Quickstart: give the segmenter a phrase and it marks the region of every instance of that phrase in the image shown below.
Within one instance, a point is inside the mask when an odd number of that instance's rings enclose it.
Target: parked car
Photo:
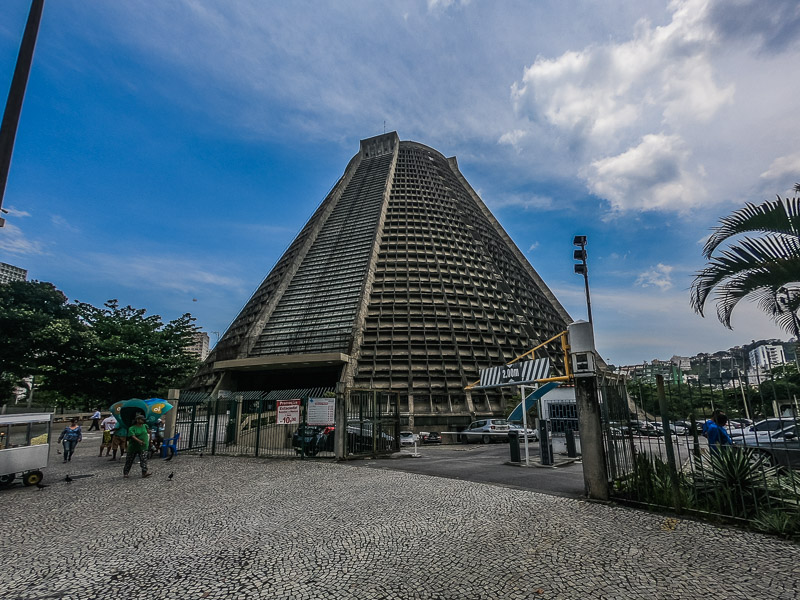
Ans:
[[[663,436],[663,431],[652,423],[639,421],[641,422],[632,424],[632,428],[635,434],[643,436]]]
[[[750,432],[735,439],[733,444],[746,448],[751,448],[759,455],[765,457],[767,463],[773,466],[782,466],[800,470],[800,424],[795,423],[776,431],[772,431],[767,434],[755,432]]]
[[[692,435],[692,425],[691,421],[687,420],[678,420],[674,422],[674,424],[683,428],[686,430],[686,435]],[[698,434],[702,432],[702,428],[704,420],[695,421],[695,429]]]
[[[400,443],[401,446],[406,446],[413,445],[419,441],[418,435],[410,431],[401,431],[399,435]]]
[[[355,453],[373,450],[373,424],[369,420],[359,421],[348,421],[347,430],[347,447],[349,452],[355,452]],[[382,430],[380,425],[376,437],[376,443],[374,447],[378,452],[390,452],[394,450],[396,441],[394,437]]]
[[[735,441],[746,436],[753,436],[768,443],[770,439],[771,434],[783,430],[791,425],[798,424],[793,418],[785,417],[778,417],[764,419],[745,429],[730,428],[730,432],[731,438]]]
[[[509,425],[507,419],[495,419],[491,418],[472,422],[467,428],[459,434],[460,440],[464,443],[480,442],[487,444],[496,441],[508,441]]]
[[[434,444],[442,442],[441,434],[438,432],[432,431],[434,432],[429,432],[421,435],[421,440],[423,444]]]
[[[669,427],[673,435],[688,435],[689,431],[690,430],[676,423],[672,423]],[[652,422],[652,425],[659,430],[664,434],[664,426],[663,422]]]
[[[525,439],[526,436],[529,441],[538,441],[539,437],[539,434],[537,430],[529,427],[526,430],[521,423],[513,422],[508,422],[509,428],[509,432],[516,431],[518,435],[521,440]]]
[[[334,451],[334,427],[329,427],[305,425],[300,425],[292,437],[292,445],[298,455],[315,456],[322,450]]]
[[[632,429],[630,427],[623,425],[617,426],[609,426],[608,430],[611,436],[615,438],[623,438],[628,436],[632,433]]]

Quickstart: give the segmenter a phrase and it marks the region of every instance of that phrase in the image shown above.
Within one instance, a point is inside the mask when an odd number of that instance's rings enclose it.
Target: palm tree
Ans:
[[[720,220],[720,225],[714,228],[703,250],[704,257],[708,260],[706,267],[697,274],[691,286],[691,304],[694,310],[703,316],[706,302],[713,291],[719,320],[729,329],[732,311],[742,298],[753,300],[783,329],[800,338],[800,323],[796,312],[800,309],[800,197],[784,198],[778,196],[776,200],[757,205],[749,203],[743,208]],[[746,236],[734,242],[729,239],[738,235],[755,232],[763,234],[755,237]],[[715,256],[711,256],[723,242],[729,244]],[[796,183],[793,191],[800,194],[800,183]]]

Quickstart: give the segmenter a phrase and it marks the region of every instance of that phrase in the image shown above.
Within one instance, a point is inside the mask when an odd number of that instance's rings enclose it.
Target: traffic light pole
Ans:
[[[581,249],[574,251],[574,260],[581,260],[581,264],[576,264],[574,267],[576,273],[583,275],[585,283],[585,290],[587,306],[588,319],[589,323],[593,323],[589,288],[588,277],[587,254],[585,249],[587,242],[587,236],[575,236],[573,244]]]

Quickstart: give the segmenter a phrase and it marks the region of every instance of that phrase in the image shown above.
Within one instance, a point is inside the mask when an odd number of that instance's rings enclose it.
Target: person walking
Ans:
[[[116,427],[117,421],[113,415],[108,416],[101,423],[101,428],[103,437],[101,443],[99,456],[102,457],[104,448],[106,451],[106,456],[110,456],[112,444],[113,432]]]
[[[707,432],[707,438],[710,451],[712,455],[718,455],[722,445],[732,445],[732,440],[725,428],[728,420],[726,415],[720,411],[717,415],[714,423],[709,426]]]
[[[718,418],[722,411],[715,409],[712,413],[711,417],[703,424],[701,433],[704,437],[708,437],[708,432],[710,428],[716,425]]]
[[[112,440],[111,445],[112,457],[108,460],[113,461],[117,460],[117,450],[120,450],[120,459],[125,455],[127,448],[127,436],[120,435],[120,427],[117,427],[112,433]]]
[[[135,456],[139,457],[142,474],[142,478],[149,477],[152,473],[148,472],[147,465],[148,452],[150,439],[148,429],[145,423],[145,416],[140,414],[135,417],[135,424],[128,428],[128,449],[123,472],[123,477],[128,478]]]
[[[88,431],[89,432],[95,430],[100,431],[100,427],[101,413],[99,409],[100,408],[96,408],[92,416],[92,423]]]
[[[64,463],[71,461],[72,456],[78,443],[82,441],[82,431],[77,418],[72,418],[70,425],[63,430],[58,439],[58,442],[63,444],[64,455]]]

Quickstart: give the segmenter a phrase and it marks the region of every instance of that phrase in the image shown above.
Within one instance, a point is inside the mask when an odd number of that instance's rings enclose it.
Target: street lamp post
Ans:
[[[35,45],[44,4],[44,0],[33,0],[23,36],[13,77],[0,129],[0,211],[3,211],[2,206],[19,119],[32,61]],[[0,227],[4,226],[4,219],[0,218]]]

